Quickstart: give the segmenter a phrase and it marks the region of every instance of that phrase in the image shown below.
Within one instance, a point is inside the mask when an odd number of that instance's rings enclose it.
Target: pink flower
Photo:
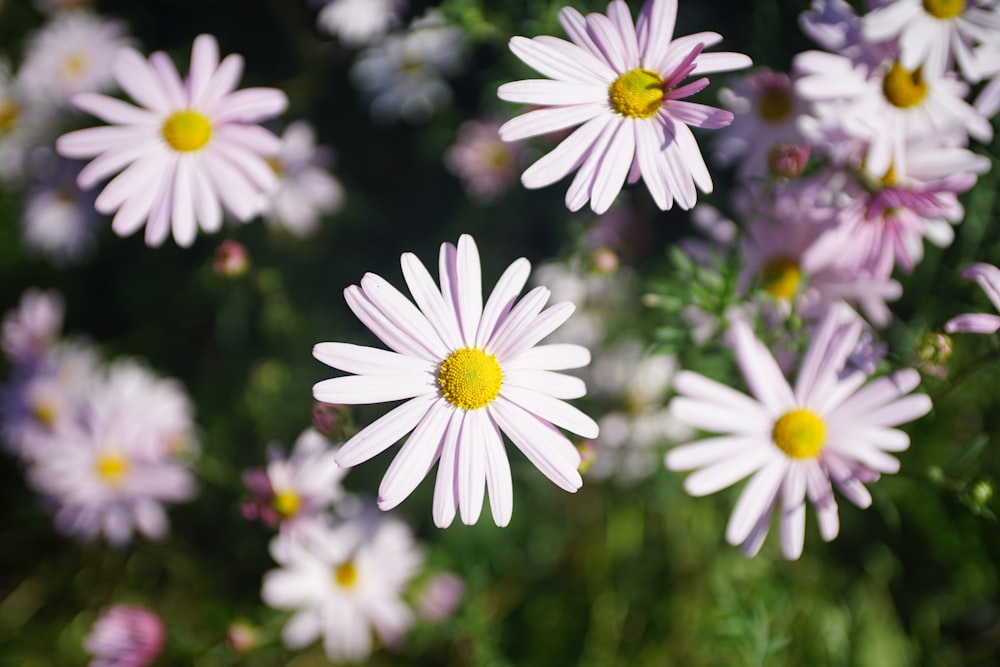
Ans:
[[[501,138],[507,142],[582,125],[522,174],[522,183],[529,188],[545,187],[578,170],[566,196],[566,206],[575,212],[589,200],[592,210],[603,214],[609,207],[627,180],[634,184],[641,176],[659,208],[668,210],[676,200],[682,208],[690,209],[696,202],[695,184],[706,194],[713,190],[712,180],[689,126],[717,129],[731,124],[733,113],[684,100],[709,85],[705,77],[680,85],[688,76],[744,68],[752,63],[745,54],[702,52],[722,40],[719,34],[706,32],[673,39],[677,8],[676,0],[647,0],[634,24],[627,3],[615,0],[608,5],[607,15],[595,13],[584,16],[569,6],[560,10],[559,19],[571,42],[545,35],[531,39],[514,36],[509,47],[521,60],[549,78],[506,83],[498,89],[500,99],[543,107],[517,117],[500,127]]]
[[[970,313],[957,316],[948,321],[945,325],[945,330],[949,333],[961,332],[980,333],[995,333],[1000,330],[1000,316],[986,313]],[[961,275],[965,279],[973,279],[979,284],[997,310],[1000,311],[1000,269],[992,265],[984,263],[975,263],[966,268]]]
[[[90,662],[90,667],[144,667],[152,663],[161,653],[165,644],[166,632],[162,620],[154,613],[140,606],[119,604],[106,609],[96,621],[84,642],[86,648],[95,658]]]

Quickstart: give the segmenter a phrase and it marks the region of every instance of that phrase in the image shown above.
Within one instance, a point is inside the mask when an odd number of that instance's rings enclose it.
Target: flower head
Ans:
[[[317,25],[328,33],[337,37],[346,45],[354,47],[365,45],[380,37],[399,23],[400,15],[406,4],[405,0],[331,0],[320,11],[317,17]]]
[[[95,207],[100,213],[113,214],[112,230],[126,237],[144,225],[147,245],[160,245],[171,232],[180,246],[192,245],[199,227],[210,233],[221,228],[223,207],[245,222],[265,209],[268,194],[278,181],[265,159],[277,153],[280,143],[277,137],[255,123],[284,111],[288,100],[280,90],[263,87],[234,91],[244,65],[241,56],[232,53],[219,62],[218,44],[212,35],[199,35],[193,43],[190,73],[183,81],[166,53],[156,51],[147,60],[129,46],[118,52],[111,69],[117,83],[142,106],[134,106],[101,94],[85,93],[73,98],[74,105],[114,125],[80,130],[59,137],[56,148],[64,157],[95,158],[79,173],[78,184],[87,190],[108,176],[118,173],[96,198]]]
[[[95,657],[90,663],[90,667],[144,667],[152,663],[162,652],[166,638],[166,630],[160,617],[148,609],[136,605],[118,604],[103,611],[94,624],[84,641],[87,651]]]
[[[839,533],[839,518],[832,486],[861,508],[871,505],[871,497],[864,484],[899,469],[899,461],[889,453],[905,450],[910,443],[907,434],[893,427],[921,417],[932,408],[927,395],[908,395],[920,383],[919,373],[909,368],[867,383],[868,373],[847,363],[860,338],[861,322],[834,308],[817,329],[802,361],[794,387],[788,383],[768,349],[755,336],[747,323],[738,319],[731,328],[733,348],[742,373],[751,391],[752,397],[693,372],[680,371],[674,383],[679,395],[670,406],[676,417],[692,426],[724,434],[674,448],[666,456],[666,466],[673,470],[696,470],[684,481],[688,493],[698,496],[714,493],[750,475],[727,525],[726,540],[742,547],[747,556],[757,554],[767,534],[772,512],[780,504],[781,549],[788,560],[800,557],[804,540],[806,496],[815,505],[821,537],[828,542]]]
[[[340,466],[353,466],[375,456],[412,431],[384,476],[379,491],[379,507],[389,510],[407,497],[437,461],[438,465],[433,514],[437,526],[449,526],[459,508],[464,524],[474,524],[479,517],[487,487],[494,521],[502,527],[510,521],[513,503],[510,467],[501,436],[502,431],[542,473],[563,489],[574,493],[581,485],[579,452],[555,426],[560,426],[587,438],[597,436],[597,423],[564,400],[585,395],[584,382],[556,371],[587,365],[591,356],[585,348],[570,344],[536,345],[570,316],[575,306],[564,302],[543,310],[550,291],[539,286],[515,302],[529,275],[530,264],[522,257],[506,270],[484,305],[482,297],[479,253],[472,237],[463,234],[457,245],[443,243],[440,254],[440,288],[414,254],[406,253],[401,258],[403,273],[416,305],[379,276],[370,274],[344,291],[349,307],[392,351],[341,343],[319,343],[313,355],[325,364],[357,375],[324,380],[313,387],[314,398],[323,402],[353,404],[407,400],[351,438],[336,455]]]
[[[945,325],[945,330],[950,333],[960,332],[981,333],[995,333],[1000,330],[1000,315],[984,313],[970,313],[957,316],[948,321]],[[996,309],[1000,312],[1000,269],[992,265],[984,263],[975,263],[966,268],[962,274],[962,278],[975,280],[986,294]]]
[[[635,182],[641,176],[659,208],[668,210],[675,200],[686,210],[696,204],[695,184],[704,192],[712,192],[712,181],[689,125],[716,130],[732,123],[733,113],[683,100],[708,86],[707,77],[681,85],[688,76],[742,68],[752,64],[748,56],[732,53],[702,53],[704,49],[721,41],[721,36],[710,31],[673,39],[677,0],[647,0],[634,23],[628,5],[622,0],[610,2],[607,15],[595,13],[584,16],[569,6],[560,10],[559,18],[571,41],[545,36],[530,39],[514,36],[509,48],[527,64],[551,79],[518,81],[502,85],[497,92],[501,99],[543,107],[514,118],[500,128],[501,139],[511,141],[582,125],[522,174],[522,181],[528,189],[547,186],[578,170],[566,196],[566,206],[577,211],[589,200],[593,210],[601,214],[608,209],[626,181]]]

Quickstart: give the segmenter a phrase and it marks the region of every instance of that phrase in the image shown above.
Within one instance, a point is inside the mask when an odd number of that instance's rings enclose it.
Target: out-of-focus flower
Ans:
[[[249,267],[249,259],[248,252],[245,246],[239,242],[228,238],[220,244],[216,249],[213,260],[213,269],[217,274],[232,278],[245,275]]]
[[[438,621],[446,619],[452,615],[464,596],[465,586],[461,578],[455,574],[448,572],[441,572],[430,576],[418,593],[415,603],[417,611],[422,618],[431,621]]]
[[[953,62],[957,64],[965,79],[973,83],[979,81],[982,75],[973,53],[974,44],[991,37],[994,44],[1000,43],[1000,11],[993,0],[895,0],[891,4],[873,9],[862,18],[862,34],[865,39],[876,42],[894,40],[899,46],[901,65],[911,71],[921,68],[940,77],[950,71]]]
[[[244,64],[241,56],[232,53],[219,63],[218,44],[212,35],[199,35],[193,43],[190,72],[184,81],[164,52],[153,53],[148,61],[130,46],[120,50],[111,68],[116,81],[142,108],[93,92],[74,97],[75,106],[113,125],[75,131],[60,137],[55,146],[62,155],[75,158],[94,158],[79,174],[78,183],[85,190],[118,172],[97,197],[94,207],[103,214],[115,213],[111,228],[121,236],[130,235],[145,224],[145,241],[152,246],[161,245],[171,232],[178,245],[191,246],[200,227],[210,233],[221,228],[223,207],[245,222],[265,209],[268,195],[278,181],[265,159],[277,153],[280,143],[276,136],[255,123],[283,112],[288,102],[283,92],[265,87],[235,91]]]
[[[29,100],[38,105],[53,105],[58,108],[69,107],[72,96],[85,92],[103,92],[113,87],[112,64],[119,49],[129,44],[125,26],[121,21],[104,19],[89,11],[60,12],[31,38],[27,46],[23,63],[18,73],[18,81]]]
[[[280,529],[271,551],[277,553],[276,560],[280,560],[299,544],[309,544],[318,532],[323,532],[328,521],[330,506],[345,495],[340,481],[348,471],[338,466],[334,458],[336,452],[325,438],[313,429],[307,429],[297,438],[290,456],[286,458],[275,445],[271,447],[266,468],[245,471],[243,481],[254,496],[251,502],[244,504],[243,513],[248,518],[260,520],[270,527]]]
[[[25,94],[21,86],[12,79],[9,66],[5,59],[0,58],[0,186],[19,186],[27,169],[28,154],[31,150],[40,146],[45,139],[47,122],[53,116],[49,109],[32,104]]]
[[[351,76],[354,82],[371,101],[371,112],[377,121],[390,122],[401,119],[411,122],[425,122],[434,111],[448,104],[452,96],[450,87],[444,77],[453,73],[460,67],[465,35],[460,28],[447,24],[439,11],[432,9],[402,32],[391,34],[361,52],[351,70]]]
[[[551,293],[539,286],[515,302],[528,277],[531,264],[521,257],[508,267],[483,305],[479,252],[471,236],[463,235],[457,245],[441,244],[439,288],[422,263],[411,252],[401,256],[402,271],[416,305],[379,276],[370,273],[344,291],[347,303],[356,316],[393,351],[340,343],[317,343],[313,355],[325,364],[357,375],[328,379],[313,386],[313,397],[323,402],[353,404],[407,400],[354,436],[338,451],[337,462],[350,467],[372,458],[412,431],[384,475],[379,491],[379,507],[390,510],[408,496],[438,461],[433,507],[435,525],[448,527],[460,508],[462,522],[473,525],[479,518],[487,487],[494,521],[501,527],[509,522],[514,504],[509,461],[501,435],[502,431],[543,474],[561,488],[574,493],[581,485],[579,452],[557,426],[593,439],[599,433],[595,421],[563,400],[585,395],[584,381],[557,371],[585,366],[591,358],[588,349],[572,344],[536,345],[569,318],[575,306],[565,301],[542,311]]]
[[[523,184],[530,189],[549,185],[578,170],[566,196],[566,207],[575,212],[588,202],[596,213],[606,212],[626,182],[643,179],[659,209],[669,209],[676,200],[682,208],[690,209],[696,202],[695,184],[706,194],[713,190],[712,180],[689,125],[716,130],[732,122],[733,113],[683,100],[708,86],[707,77],[682,85],[687,76],[744,68],[752,63],[745,54],[701,52],[722,40],[717,33],[701,33],[673,39],[677,8],[676,0],[647,0],[634,25],[628,5],[622,0],[610,2],[606,15],[594,13],[584,16],[570,6],[560,9],[559,19],[571,42],[547,36],[530,39],[514,36],[509,47],[520,59],[550,79],[518,81],[501,85],[497,93],[502,100],[544,107],[521,115],[502,125],[499,135],[507,142],[582,125],[521,175]]]
[[[985,117],[992,118],[1000,111],[1000,45],[986,45],[977,50],[976,57],[980,64],[980,68],[983,73],[983,77],[989,79],[979,92],[974,101],[974,108]]]
[[[391,647],[400,641],[413,622],[413,614],[403,600],[403,592],[422,567],[423,556],[408,527],[393,516],[364,512],[328,530],[323,540],[311,549],[296,549],[280,562],[281,568],[265,573],[261,594],[265,603],[275,608],[293,610],[294,614],[284,627],[281,635],[285,645],[296,650],[321,637],[327,657],[337,661],[362,661],[373,651],[373,633],[382,644]]]
[[[967,280],[975,280],[981,287],[996,309],[1000,312],[1000,269],[992,265],[984,263],[976,263],[967,267],[962,273],[962,277]],[[995,333],[1000,330],[1000,315],[984,313],[970,313],[954,317],[945,324],[945,330],[949,333],[961,332],[978,333]]]
[[[336,37],[344,44],[351,47],[363,46],[375,40],[399,24],[401,15],[406,5],[405,0],[330,0],[317,14],[317,24],[323,30]]]
[[[18,308],[5,314],[2,323],[2,350],[12,364],[16,366],[34,365],[57,341],[61,332],[64,312],[64,303],[61,295],[54,291],[47,291],[31,288],[23,293]]]
[[[34,0],[35,7],[41,11],[50,14],[55,14],[59,12],[72,11],[93,6],[93,0]]]
[[[344,405],[333,405],[317,401],[314,403],[312,413],[312,425],[319,433],[328,438],[335,438],[339,436],[343,430],[345,420],[347,419],[349,412],[349,407]]]
[[[21,220],[25,245],[33,251],[44,256],[56,265],[80,262],[93,250],[97,216],[94,207],[94,193],[80,190],[76,182],[82,164],[60,159],[43,179],[33,184],[25,199]]]
[[[88,667],[144,667],[153,663],[163,650],[166,639],[166,629],[160,617],[148,609],[136,605],[118,604],[103,611],[92,627],[84,642],[85,649],[94,656]]]
[[[339,181],[330,174],[327,168],[331,155],[325,147],[317,147],[314,128],[304,120],[290,123],[283,133],[278,154],[269,161],[278,178],[277,188],[271,193],[269,205],[264,214],[265,220],[275,226],[283,227],[299,237],[308,237],[316,232],[321,215],[335,213],[344,203],[344,190]]]
[[[754,335],[747,322],[738,319],[731,328],[733,350],[743,376],[752,393],[751,397],[696,373],[681,371],[674,382],[678,395],[669,406],[676,417],[694,427],[724,434],[677,447],[666,454],[666,466],[673,470],[697,470],[685,480],[685,489],[695,497],[717,492],[750,475],[727,525],[726,540],[752,556],[759,550],[767,534],[773,510],[780,506],[781,547],[786,558],[795,560],[802,554],[807,496],[815,507],[821,536],[828,542],[839,534],[838,512],[832,485],[859,508],[871,505],[871,497],[864,484],[899,469],[899,461],[889,453],[907,449],[910,437],[894,427],[919,418],[932,408],[927,395],[910,393],[920,382],[919,373],[909,368],[867,383],[868,373],[845,364],[859,339],[863,325],[854,317],[845,325],[845,313],[832,310],[816,331],[802,362],[794,388],[787,382],[770,352]]]
[[[522,152],[520,146],[507,144],[500,139],[498,133],[500,122],[491,120],[472,120],[466,122],[459,128],[456,142],[447,149],[444,156],[445,164],[451,172],[460,178],[470,196],[481,202],[490,202],[507,190],[516,180],[519,160]]]

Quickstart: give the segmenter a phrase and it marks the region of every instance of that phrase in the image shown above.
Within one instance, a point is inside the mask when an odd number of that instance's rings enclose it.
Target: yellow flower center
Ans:
[[[954,18],[963,12],[965,8],[965,0],[923,0],[922,4],[924,9],[927,13],[935,18],[945,20]]]
[[[20,107],[14,102],[8,99],[0,100],[0,135],[7,133],[13,130],[21,114]]]
[[[885,76],[882,87],[884,96],[891,104],[899,108],[910,108],[918,105],[927,97],[928,87],[922,76],[920,66],[912,72],[905,69],[897,60]]]
[[[32,406],[32,413],[39,423],[48,428],[51,428],[55,422],[57,413],[57,407],[52,401],[40,400]]]
[[[638,68],[620,75],[609,87],[609,101],[614,110],[622,115],[634,118],[648,118],[654,115],[661,107],[664,94],[663,86],[664,80],[655,72]]]
[[[272,171],[278,178],[283,178],[285,170],[283,165],[281,161],[275,157],[267,158],[265,161]]]
[[[336,567],[334,574],[334,578],[337,584],[343,588],[352,588],[357,582],[358,576],[357,569],[352,561],[348,561]]]
[[[786,257],[778,257],[767,262],[761,270],[761,287],[774,297],[789,301],[795,296],[801,281],[801,271],[798,263]]]
[[[799,459],[816,457],[824,446],[826,439],[826,427],[823,419],[808,409],[799,408],[787,412],[775,422],[772,432],[772,440],[782,451],[790,457]]]
[[[301,498],[293,491],[286,490],[277,492],[272,500],[272,506],[282,518],[289,518],[297,514],[301,506]]]
[[[121,484],[129,470],[129,462],[119,454],[111,452],[103,453],[98,459],[96,466],[97,473],[104,482],[109,486],[115,487]]]
[[[211,138],[212,132],[212,126],[210,120],[200,112],[192,110],[182,110],[174,113],[164,122],[161,132],[164,139],[176,151],[186,152],[198,150],[205,146]]]
[[[78,52],[73,52],[64,60],[62,68],[67,78],[71,79],[75,79],[85,72],[88,66],[88,59],[84,53]]]
[[[454,351],[440,365],[438,371],[438,384],[444,397],[452,404],[466,410],[474,410],[484,407],[494,400],[500,391],[503,379],[503,371],[494,356],[476,348],[463,348]]]
[[[764,120],[770,123],[778,123],[787,118],[792,112],[794,105],[794,100],[790,91],[784,88],[770,86],[763,89],[760,96],[758,104],[758,113]]]

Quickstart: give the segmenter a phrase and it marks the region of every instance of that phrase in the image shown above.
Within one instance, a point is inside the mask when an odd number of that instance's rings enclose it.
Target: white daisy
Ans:
[[[320,28],[339,39],[346,45],[353,47],[362,46],[372,42],[399,24],[401,14],[406,4],[405,0],[331,0],[322,8],[317,16],[317,23]]]

